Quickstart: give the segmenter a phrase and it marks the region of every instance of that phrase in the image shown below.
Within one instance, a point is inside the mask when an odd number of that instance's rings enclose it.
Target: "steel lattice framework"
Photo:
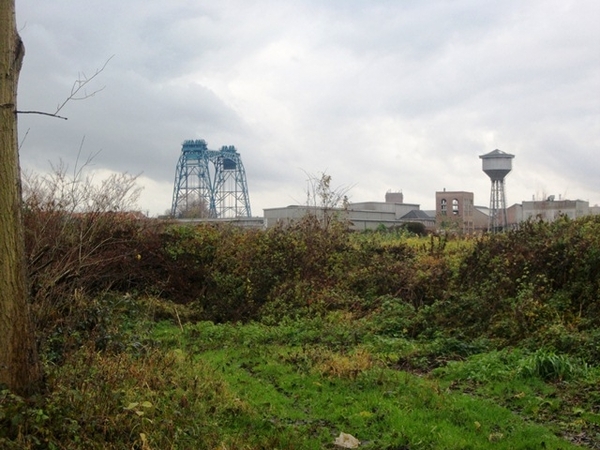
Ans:
[[[182,151],[176,169],[171,214],[174,217],[226,218],[245,217],[251,217],[251,212],[245,171],[240,155],[233,146],[223,146],[219,151],[209,150],[204,140],[185,140],[182,146]]]
[[[505,186],[504,179],[492,180],[490,198],[490,203],[488,231],[495,232],[504,230],[507,226],[507,217],[505,193]]]

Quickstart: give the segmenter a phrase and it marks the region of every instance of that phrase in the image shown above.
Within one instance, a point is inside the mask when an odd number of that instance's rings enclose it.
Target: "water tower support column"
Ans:
[[[504,184],[504,179],[500,180],[492,180],[490,199],[490,212],[488,230],[494,232],[504,230],[507,226],[507,217]]]

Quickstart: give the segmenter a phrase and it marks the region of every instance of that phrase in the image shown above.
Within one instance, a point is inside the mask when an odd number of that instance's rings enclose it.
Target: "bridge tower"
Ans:
[[[183,144],[181,154],[177,164],[171,212],[171,217],[188,217],[193,216],[207,218],[216,216],[213,198],[207,146],[205,140],[186,140]]]
[[[218,154],[212,158],[215,168],[214,193],[214,202],[217,217],[251,217],[249,198],[245,170],[240,156],[234,146],[223,146]]]
[[[171,214],[175,218],[222,218],[251,217],[251,213],[245,171],[240,155],[233,146],[223,146],[220,151],[208,150],[205,140],[187,140],[183,142],[181,154],[176,169]]]

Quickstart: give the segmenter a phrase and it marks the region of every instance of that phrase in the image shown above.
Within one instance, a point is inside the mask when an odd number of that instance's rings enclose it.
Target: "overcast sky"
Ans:
[[[175,169],[184,139],[206,139],[210,150],[233,144],[240,152],[246,171],[253,216],[261,216],[264,208],[306,203],[306,175],[327,172],[335,188],[349,188],[350,201],[383,201],[387,190],[403,191],[405,201],[433,210],[436,190],[474,191],[476,205],[489,204],[490,181],[482,171],[479,155],[498,149],[515,155],[512,172],[506,179],[507,205],[546,195],[600,202],[600,0],[381,0],[219,0],[16,0],[18,28],[27,49],[19,85],[19,109],[54,112],[80,74],[90,77],[111,58],[103,72],[88,86],[88,93],[104,87],[102,91],[84,101],[69,102],[61,112],[67,121],[36,115],[20,115],[21,163],[23,170],[44,171],[61,159],[73,167],[83,138],[83,154],[97,153],[92,168],[102,174],[117,172],[142,173],[139,182],[144,188],[139,207],[154,216],[171,207]]]

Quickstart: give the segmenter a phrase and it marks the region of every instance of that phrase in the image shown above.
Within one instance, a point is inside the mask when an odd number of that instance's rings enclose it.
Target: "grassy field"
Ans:
[[[113,341],[104,352],[86,345],[71,353],[61,364],[48,364],[48,391],[43,399],[26,401],[3,391],[0,395],[0,419],[11,417],[10,425],[0,435],[1,448],[100,449],[333,449],[339,433],[347,433],[359,440],[361,449],[561,449],[578,448],[577,444],[597,449],[600,417],[593,409],[597,405],[599,373],[574,360],[518,350],[486,351],[483,343],[467,345],[454,340],[414,341],[375,334],[372,318],[355,319],[349,313],[333,313],[323,317],[287,320],[274,327],[258,323],[216,325],[210,322],[181,323],[177,320],[156,322],[127,313]]]
[[[567,392],[561,399],[561,387],[544,381],[544,375],[536,372],[535,355],[490,352],[464,359],[455,353],[432,348],[431,343],[417,343],[399,339],[382,338],[370,333],[368,320],[358,324],[350,315],[335,314],[323,320],[293,322],[273,327],[259,325],[223,326],[201,323],[184,329],[181,343],[187,354],[209,366],[222,376],[234,398],[239,399],[252,417],[249,427],[264,433],[263,440],[276,435],[285,437],[272,448],[329,448],[341,431],[360,439],[362,448],[391,449],[439,448],[444,449],[489,448],[521,449],[536,448],[573,448],[568,440],[581,442],[584,423],[598,421],[599,416],[583,409],[562,411],[570,406]],[[430,371],[423,361],[437,358],[456,359],[451,365]],[[178,333],[172,325],[158,329],[171,339]],[[594,385],[592,374],[580,372],[590,386]],[[265,448],[257,433],[252,439],[258,439],[252,448]],[[238,429],[232,434],[243,435],[248,433]],[[554,434],[563,434],[567,439],[558,439]],[[570,365],[573,375],[578,369]]]

